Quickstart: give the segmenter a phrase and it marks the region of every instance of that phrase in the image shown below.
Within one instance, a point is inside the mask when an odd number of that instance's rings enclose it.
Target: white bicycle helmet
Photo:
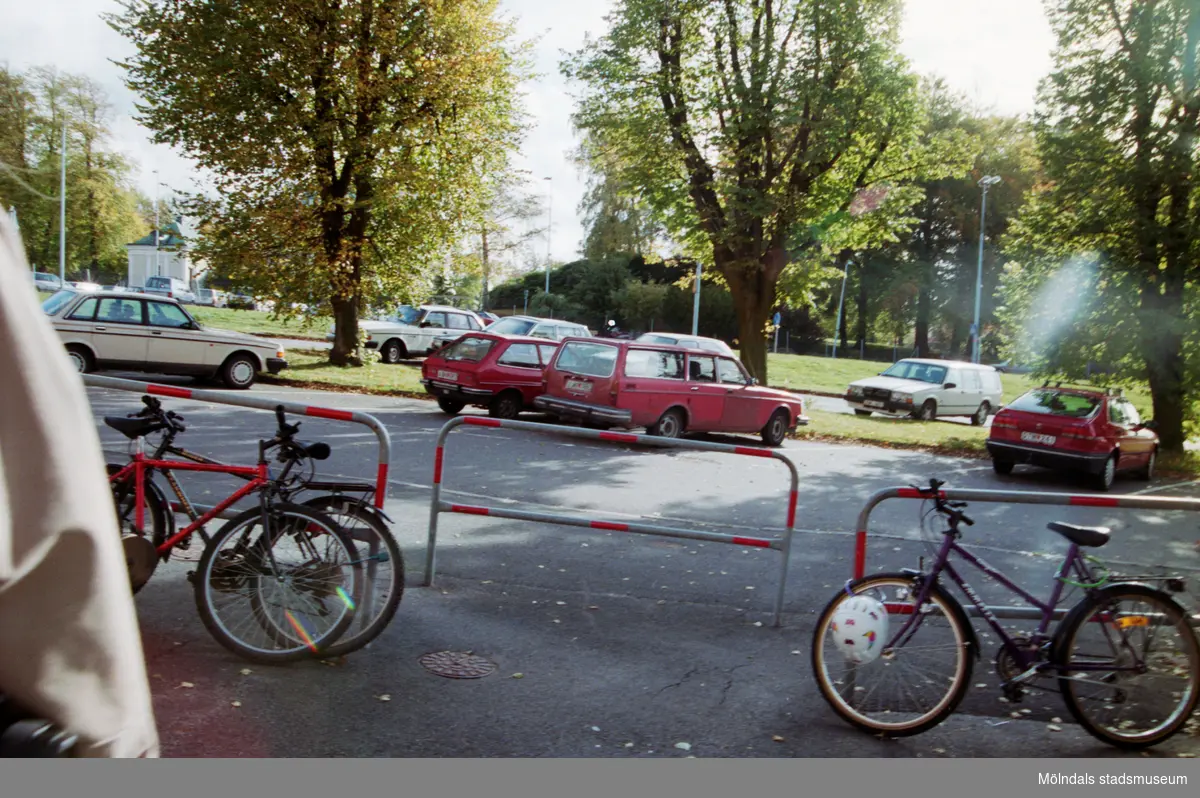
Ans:
[[[847,661],[857,664],[868,664],[878,657],[887,639],[888,621],[886,607],[879,601],[866,595],[856,595],[840,604],[831,619],[830,632],[834,644]]]

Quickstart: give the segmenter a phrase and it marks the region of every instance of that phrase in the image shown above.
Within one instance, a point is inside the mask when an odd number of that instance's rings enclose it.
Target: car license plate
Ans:
[[[1056,436],[1029,432],[1021,432],[1021,439],[1027,442],[1048,445],[1053,445],[1056,440]]]
[[[590,393],[592,385],[587,381],[570,379],[566,381],[566,390],[573,392],[586,393]]]
[[[442,370],[438,370],[437,375],[438,378],[450,381],[456,381],[458,376],[456,372],[452,371]]]
[[[868,407],[879,408],[884,408],[885,404],[883,401],[871,400],[864,401],[864,405]]]

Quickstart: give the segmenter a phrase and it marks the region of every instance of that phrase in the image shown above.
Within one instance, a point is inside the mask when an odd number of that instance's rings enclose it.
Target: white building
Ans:
[[[140,240],[126,245],[128,256],[128,287],[144,287],[147,277],[156,276],[174,277],[185,281],[190,287],[196,275],[186,247],[185,239],[180,230],[179,219],[165,226],[161,232],[161,239],[155,244],[160,232],[156,230]]]

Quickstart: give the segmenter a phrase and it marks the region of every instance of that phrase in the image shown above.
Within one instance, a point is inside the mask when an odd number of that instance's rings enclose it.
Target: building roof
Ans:
[[[161,240],[157,242],[159,247],[164,248],[182,247],[187,243],[181,232],[177,221],[171,221],[161,229]],[[155,246],[156,231],[152,230],[148,235],[126,246]]]

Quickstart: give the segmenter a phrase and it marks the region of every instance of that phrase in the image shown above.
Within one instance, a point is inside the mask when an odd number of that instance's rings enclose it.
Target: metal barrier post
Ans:
[[[385,426],[373,416],[365,413],[306,405],[295,402],[262,398],[251,395],[233,395],[212,390],[198,390],[88,374],[83,374],[85,386],[110,389],[270,411],[274,411],[277,406],[282,406],[286,412],[304,416],[357,423],[369,427],[375,434],[379,444],[379,456],[374,497],[374,504],[379,510],[383,508],[387,493],[391,448],[390,436]]]
[[[439,513],[447,512],[614,531],[619,531],[779,550],[783,554],[774,606],[774,626],[780,627],[798,499],[798,472],[789,458],[774,450],[753,447],[664,438],[628,433],[613,432],[476,416],[459,416],[448,421],[440,431],[436,442],[426,556],[424,586],[432,586],[436,564],[436,542]],[[656,525],[583,519],[579,517],[481,506],[452,504],[441,500],[445,442],[452,429],[463,425],[491,428],[502,428],[612,442],[641,444],[655,447],[716,452],[775,459],[788,466],[790,477],[786,530],[783,538],[758,538],[711,533]]]
[[[1200,499],[1133,496],[1105,496],[1044,492],[1000,491],[969,489],[941,489],[938,494],[943,500],[973,502],[1137,509],[1168,511],[1200,511]],[[933,498],[932,492],[909,487],[893,487],[879,490],[868,498],[857,519],[853,579],[861,579],[865,574],[866,551],[869,519],[872,512],[883,501],[895,498],[926,500]],[[998,618],[1025,620],[1042,618],[1041,611],[1031,607],[988,606],[988,610]],[[972,604],[964,607],[972,617],[979,617],[979,611]],[[1055,619],[1061,619],[1068,610],[1059,607],[1055,613]],[[1195,626],[1200,616],[1193,616],[1192,621]]]

